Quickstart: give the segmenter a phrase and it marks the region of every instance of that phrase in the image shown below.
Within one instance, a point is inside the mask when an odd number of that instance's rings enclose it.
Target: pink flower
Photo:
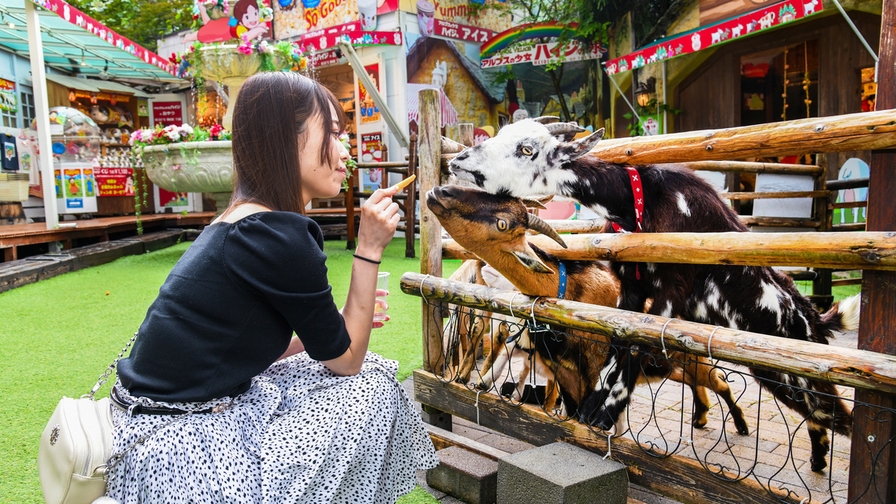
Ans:
[[[172,170],[178,170],[182,167],[178,164],[174,164],[172,167]]]

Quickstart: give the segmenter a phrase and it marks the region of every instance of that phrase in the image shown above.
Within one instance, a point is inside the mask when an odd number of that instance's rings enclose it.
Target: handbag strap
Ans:
[[[111,364],[103,372],[98,379],[97,383],[93,387],[87,395],[88,398],[92,400],[99,389],[107,382],[117,366],[118,362],[124,357],[124,355],[134,342],[139,331],[135,331],[133,335]]]

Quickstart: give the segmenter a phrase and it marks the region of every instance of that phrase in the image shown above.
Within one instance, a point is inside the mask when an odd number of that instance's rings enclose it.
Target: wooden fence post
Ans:
[[[469,147],[473,146],[474,136],[474,125],[471,123],[460,123],[459,126],[459,143],[463,144],[464,146]]]
[[[850,466],[848,500],[854,503],[877,502],[896,502],[896,443],[892,442],[896,434],[896,418],[892,415],[876,415],[875,407],[894,409],[896,405],[896,395],[857,389]],[[861,314],[857,348],[896,356],[896,271],[867,271],[863,273]],[[870,170],[867,215],[867,231],[896,230],[896,207],[891,199],[896,192],[896,151],[872,151]],[[877,83],[876,106],[878,110],[896,108],[896,4],[896,0],[883,0]],[[861,406],[862,402],[868,404],[870,408]]]
[[[420,269],[421,273],[442,277],[441,225],[427,205],[425,195],[431,188],[441,183],[441,115],[438,89],[424,89],[419,92],[419,118],[417,154],[419,177],[420,211],[420,238],[421,258]],[[422,305],[423,361],[424,370],[439,375],[439,368],[443,364],[441,344],[442,325],[441,310],[438,304],[430,305],[424,300]],[[423,420],[429,423],[451,431],[451,416],[437,409],[423,405]]]

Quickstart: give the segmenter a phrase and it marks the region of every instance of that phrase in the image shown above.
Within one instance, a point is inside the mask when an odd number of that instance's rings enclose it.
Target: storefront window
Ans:
[[[17,116],[15,111],[12,112],[0,109],[0,121],[4,127],[11,127],[13,128],[18,127],[17,120]]]
[[[36,116],[34,96],[32,92],[22,91],[20,94],[20,99],[23,123],[26,125],[30,124]]]

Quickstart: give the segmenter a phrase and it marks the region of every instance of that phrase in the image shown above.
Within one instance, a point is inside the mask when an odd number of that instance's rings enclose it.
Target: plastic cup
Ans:
[[[365,31],[372,31],[376,29],[377,23],[377,18],[376,14],[377,8],[377,0],[358,0],[357,3],[360,19],[361,29]]]
[[[374,315],[374,321],[386,321],[386,297],[378,295],[376,299]],[[377,283],[376,289],[388,292],[389,272],[378,272]]]

